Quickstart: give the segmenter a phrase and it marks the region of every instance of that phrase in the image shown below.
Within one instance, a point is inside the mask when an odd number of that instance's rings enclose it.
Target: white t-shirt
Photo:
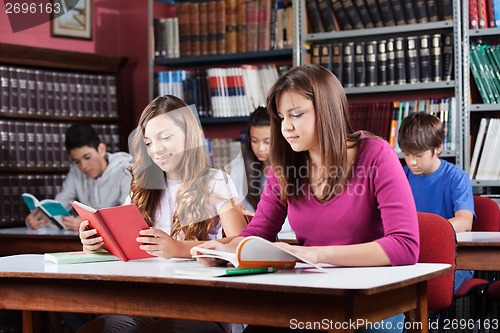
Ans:
[[[209,216],[204,216],[202,220],[219,215],[220,210],[225,203],[231,199],[238,201],[238,194],[235,186],[229,175],[220,170],[214,169],[210,169],[210,170],[206,177],[211,177],[208,185],[213,196],[212,205],[208,209]],[[166,189],[160,201],[160,206],[156,214],[154,221],[154,227],[162,230],[170,235],[172,228],[172,219],[175,208],[175,198],[181,185],[179,181],[167,179]],[[209,232],[208,239],[216,239],[222,237],[222,226],[220,222]],[[126,204],[131,203],[130,196],[125,203]]]

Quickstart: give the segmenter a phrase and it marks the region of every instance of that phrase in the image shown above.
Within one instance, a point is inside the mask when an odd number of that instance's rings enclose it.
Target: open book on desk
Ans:
[[[150,228],[136,206],[132,204],[106,208],[96,209],[76,201],[70,202],[77,212],[84,220],[88,220],[91,227],[97,230],[99,234],[104,240],[104,248],[117,257],[124,261],[147,258],[153,257],[139,248],[140,244],[135,239],[140,236],[140,231]]]
[[[51,262],[55,264],[66,264],[87,263],[96,262],[113,261],[117,261],[120,259],[106,251],[99,251],[87,253],[82,251],[72,251],[70,252],[63,252],[45,253],[44,256],[45,261]]]
[[[55,225],[60,229],[67,229],[62,220],[62,216],[71,216],[70,212],[58,201],[51,199],[38,200],[33,194],[27,193],[23,193],[21,196],[30,211],[31,212],[37,208],[41,210],[51,221]]]
[[[237,268],[250,268],[267,267],[284,268],[282,269],[294,268],[297,261],[303,262],[316,268],[321,271],[326,271],[321,267],[291,252],[280,247],[269,241],[257,236],[247,236],[238,245],[234,253],[230,252],[221,251],[199,247],[194,247],[195,250],[201,254],[193,256],[196,258],[201,257],[207,257],[221,259],[227,261]]]

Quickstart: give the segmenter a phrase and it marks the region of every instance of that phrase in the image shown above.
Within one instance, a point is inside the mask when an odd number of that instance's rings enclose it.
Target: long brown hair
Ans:
[[[193,111],[183,100],[171,95],[156,97],[144,110],[140,117],[136,131],[131,140],[131,152],[134,157],[133,162],[129,170],[132,175],[131,189],[132,195],[132,203],[136,204],[150,226],[153,226],[158,210],[162,196],[165,195],[166,174],[151,160],[144,143],[144,136],[145,128],[149,120],[161,115],[168,116],[185,134],[185,150],[178,168],[181,184],[175,199],[175,210],[173,216],[171,236],[175,238],[183,233],[183,240],[201,240],[208,239],[209,232],[218,222],[218,217],[207,218],[208,214],[208,208],[212,202],[214,196],[209,190],[209,183],[210,179],[207,153],[205,149],[203,132]]]
[[[293,91],[312,101],[316,114],[316,127],[322,159],[322,171],[321,178],[326,180],[326,185],[320,199],[326,201],[331,200],[336,194],[335,190],[337,184],[344,184],[348,176],[348,172],[331,172],[331,170],[348,170],[347,149],[354,146],[361,140],[360,133],[354,133],[349,120],[348,103],[343,87],[335,75],[320,65],[311,64],[295,67],[278,79],[269,92],[267,98],[267,108],[271,117],[271,141],[270,156],[271,164],[280,181],[280,199],[285,202],[289,194],[294,198],[300,197],[300,185],[309,181],[307,177],[301,177],[299,170],[308,168],[309,160],[308,152],[295,152],[283,136],[281,132],[281,120],[278,114],[277,104],[282,95],[286,92]],[[292,173],[290,169],[295,169]]]

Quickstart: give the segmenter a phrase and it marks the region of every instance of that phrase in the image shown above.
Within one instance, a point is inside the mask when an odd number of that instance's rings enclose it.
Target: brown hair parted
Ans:
[[[140,117],[138,125],[130,141],[130,151],[133,156],[133,162],[129,170],[132,175],[131,187],[132,197],[132,203],[136,204],[150,226],[153,226],[154,222],[161,199],[165,192],[166,180],[166,174],[153,162],[148,154],[144,140],[145,127],[149,120],[161,115],[169,117],[185,134],[185,150],[178,170],[181,184],[175,199],[175,210],[173,216],[171,236],[175,238],[181,236],[186,240],[203,240],[208,238],[208,232],[219,222],[217,217],[206,219],[208,215],[207,208],[211,202],[213,195],[209,190],[208,184],[210,180],[208,158],[204,143],[204,135],[198,120],[194,112],[183,100],[171,95],[164,95],[156,98],[145,108]]]
[[[444,127],[440,119],[433,115],[421,112],[414,112],[407,116],[403,121],[398,132],[398,144],[402,151],[408,153],[416,153],[431,150],[433,152],[443,144],[444,140]]]
[[[284,202],[288,193],[295,193],[295,197],[299,197],[299,186],[303,180],[299,179],[296,173],[288,174],[287,170],[291,167],[296,168],[306,167],[308,162],[308,152],[294,152],[291,147],[281,133],[281,120],[279,116],[277,106],[281,97],[285,92],[292,91],[297,93],[312,101],[316,114],[316,128],[319,140],[320,152],[322,157],[323,177],[329,186],[325,186],[325,192],[321,199],[327,201],[335,197],[335,185],[345,182],[347,176],[344,172],[333,173],[328,170],[349,170],[347,163],[347,149],[357,144],[361,139],[360,133],[354,133],[349,120],[348,102],[343,87],[335,75],[322,66],[314,64],[295,67],[279,78],[268,93],[267,102],[267,108],[271,118],[271,139],[273,143],[270,149],[270,155],[271,165],[279,178],[281,187],[280,198]]]

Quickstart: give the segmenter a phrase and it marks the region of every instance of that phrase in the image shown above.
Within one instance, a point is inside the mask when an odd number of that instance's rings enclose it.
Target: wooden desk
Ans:
[[[457,258],[456,269],[478,270],[489,271],[500,271],[500,232],[462,232],[457,234]]]
[[[292,319],[302,322],[320,322],[326,319],[338,324],[360,319],[375,322],[399,313],[416,309],[418,321],[427,323],[427,305],[426,280],[450,271],[449,264],[419,264],[411,266],[351,268],[330,268],[327,273],[320,273],[310,269],[281,270],[276,273],[225,278],[187,277],[173,274],[174,268],[200,267],[195,261],[178,261],[155,258],[126,262],[109,262],[85,264],[59,265],[44,263],[42,255],[20,255],[0,258],[0,308],[42,311],[61,311],[168,317],[289,327]],[[30,332],[30,321],[25,317],[24,332]],[[427,332],[427,324],[418,331]],[[331,332],[338,331],[332,323]]]
[[[9,255],[31,253],[42,254],[48,252],[73,251],[82,250],[82,245],[78,236],[78,231],[63,230],[52,228],[44,228],[36,230],[29,229],[25,227],[19,228],[10,228],[0,229],[0,256],[5,256]]]

